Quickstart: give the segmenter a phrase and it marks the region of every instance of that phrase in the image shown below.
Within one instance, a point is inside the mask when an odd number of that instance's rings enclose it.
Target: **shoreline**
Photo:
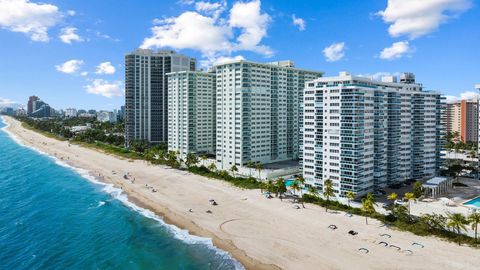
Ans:
[[[25,129],[15,119],[4,117],[4,122],[9,126],[4,128],[7,133],[16,137],[16,141],[25,146],[56,158],[72,167],[87,171],[100,182],[120,188],[127,196],[130,203],[154,212],[165,224],[188,230],[188,234],[210,239],[215,247],[227,252],[247,269],[383,269],[387,268],[394,269],[473,269],[480,264],[478,250],[439,240],[432,237],[423,237],[382,227],[378,222],[372,220],[370,225],[366,225],[363,217],[346,217],[340,213],[325,213],[323,208],[308,204],[306,209],[294,210],[290,203],[276,199],[267,200],[256,190],[243,190],[232,186],[224,182],[161,166],[153,166],[144,161],[122,159],[99,151],[74,145],[68,146],[68,142],[53,139],[31,130]],[[378,245],[382,233],[392,234],[392,239],[387,242],[412,250],[414,255],[409,255]],[[122,176],[126,170],[137,178],[134,184],[124,180]],[[423,250],[411,247],[411,242],[422,242],[427,247]],[[359,232],[359,236],[352,237],[346,233],[350,228]],[[207,201],[214,197],[220,206],[211,206]],[[364,254],[357,250],[362,247],[369,248],[370,254]],[[334,231],[327,228],[331,224],[335,224],[340,228]],[[152,192],[144,186],[154,186],[158,192]],[[211,209],[214,213],[206,215],[205,211]]]
[[[163,208],[159,205],[155,207],[148,203],[136,197],[133,191],[116,186],[114,182],[102,180],[87,169],[77,167],[73,162],[61,159],[50,153],[45,152],[30,145],[27,142],[20,139],[10,130],[11,124],[2,116],[0,120],[4,120],[5,126],[1,128],[11,139],[21,146],[28,148],[38,153],[54,160],[60,166],[66,167],[72,170],[91,183],[104,186],[111,185],[127,196],[127,201],[133,205],[145,209],[154,213],[164,223],[168,226],[173,226],[180,230],[186,230],[187,235],[204,238],[211,241],[213,246],[207,248],[212,248],[219,252],[225,252],[225,254],[234,259],[246,269],[271,270],[275,270],[282,269],[277,266],[264,264],[250,257],[243,251],[234,246],[232,242],[227,240],[223,240],[211,233],[203,229],[191,221],[183,219],[167,208]],[[148,219],[153,217],[146,216]],[[40,136],[44,135],[36,133]],[[21,127],[22,129],[26,130],[25,128]],[[132,208],[127,205],[126,207]]]

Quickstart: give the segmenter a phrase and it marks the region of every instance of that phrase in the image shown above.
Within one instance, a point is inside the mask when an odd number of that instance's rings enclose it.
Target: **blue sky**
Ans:
[[[427,89],[438,90],[446,95],[471,97],[475,83],[480,83],[480,37],[479,24],[480,12],[477,1],[469,0],[314,0],[195,1],[191,0],[160,1],[94,0],[70,1],[48,0],[37,1],[17,0],[0,0],[0,105],[14,102],[25,104],[29,95],[36,94],[55,108],[114,109],[123,104],[123,55],[141,46],[152,48],[172,48],[197,58],[199,65],[206,67],[214,63],[234,57],[263,62],[290,59],[295,61],[297,67],[324,71],[327,75],[335,75],[340,71],[349,71],[353,74],[374,75],[407,71],[414,72]]]

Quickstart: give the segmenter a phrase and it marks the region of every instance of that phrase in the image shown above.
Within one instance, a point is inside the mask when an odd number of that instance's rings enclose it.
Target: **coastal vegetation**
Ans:
[[[177,151],[168,151],[166,145],[150,145],[145,141],[130,141],[130,149],[124,148],[121,140],[107,140],[108,135],[115,131],[119,131],[123,128],[112,124],[96,123],[92,124],[93,129],[91,133],[93,137],[88,139],[84,136],[75,136],[64,130],[65,124],[86,124],[75,119],[69,120],[59,120],[37,121],[26,118],[17,118],[23,122],[23,127],[40,132],[47,136],[62,140],[68,140],[72,143],[87,147],[93,148],[128,159],[140,159],[148,161],[156,165],[163,165],[182,170],[186,170],[194,174],[225,181],[239,188],[264,190],[283,200],[287,191],[286,181],[282,177],[275,180],[271,179],[263,182],[259,181],[252,176],[252,169],[256,170],[260,178],[263,167],[249,160],[247,166],[250,170],[248,178],[235,176],[239,169],[235,166],[225,169],[218,169],[215,163],[207,164],[208,156],[188,154],[183,161]],[[368,224],[368,218],[375,219],[388,226],[404,231],[408,231],[421,236],[434,236],[461,244],[467,244],[471,246],[478,246],[477,232],[480,221],[480,214],[473,214],[467,217],[458,214],[446,216],[435,214],[425,214],[421,216],[415,216],[410,214],[410,202],[419,198],[422,194],[421,184],[415,182],[412,192],[407,193],[404,198],[408,203],[408,207],[404,205],[398,205],[394,202],[399,198],[397,194],[392,193],[388,197],[393,203],[387,207],[388,214],[384,215],[375,210],[375,197],[370,193],[360,200],[361,208],[350,206],[350,202],[355,199],[355,194],[351,193],[347,194],[348,206],[330,198],[334,196],[333,183],[327,179],[322,190],[309,186],[306,193],[302,193],[305,180],[298,176],[290,186],[295,195],[298,191],[301,196],[293,196],[295,202],[308,203],[318,205],[332,211],[344,211],[348,213],[363,216]],[[475,232],[475,239],[463,234],[469,224]],[[449,168],[449,173],[456,174],[459,168]]]

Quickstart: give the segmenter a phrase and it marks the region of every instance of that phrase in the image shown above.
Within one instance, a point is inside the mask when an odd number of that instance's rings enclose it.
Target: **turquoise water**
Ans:
[[[480,208],[480,197],[478,197],[474,199],[466,202],[465,201],[464,205],[473,206],[479,208]]]
[[[157,269],[242,269],[241,265],[226,253],[213,247],[210,240],[191,236],[175,227],[165,224],[152,213],[128,202],[118,189],[90,181],[81,176],[81,172],[58,163],[53,159],[16,143],[2,130],[0,134],[0,269]],[[5,126],[0,120],[0,127]]]
[[[290,187],[295,181],[294,179],[288,179],[290,180],[285,180],[285,185],[286,187]]]

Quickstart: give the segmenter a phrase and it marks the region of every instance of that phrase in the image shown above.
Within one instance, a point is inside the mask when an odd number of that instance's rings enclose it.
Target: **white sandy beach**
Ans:
[[[377,221],[369,219],[369,225],[365,225],[365,218],[357,216],[349,217],[341,213],[326,213],[324,208],[306,204],[306,209],[294,210],[291,203],[277,199],[265,199],[258,190],[241,190],[223,182],[160,166],[153,166],[143,161],[133,161],[125,160],[96,151],[46,137],[35,132],[22,128],[18,121],[5,117],[6,122],[10,124],[8,131],[14,134],[21,142],[62,159],[73,166],[90,171],[93,176],[100,176],[100,180],[122,188],[128,195],[131,200],[153,211],[164,218],[166,222],[188,230],[193,234],[212,238],[215,245],[229,252],[248,269],[425,269],[445,270],[458,269],[480,269],[480,250],[447,242],[430,237],[421,237],[383,227]],[[125,171],[130,172],[132,178],[136,179],[134,184],[122,179]],[[377,244],[382,241],[399,247],[403,251]],[[209,204],[209,199],[215,199],[219,205],[214,207]],[[357,231],[358,235],[352,236],[347,233],[350,229]],[[146,183],[156,189],[155,193],[145,187]],[[339,228],[335,230],[328,229],[329,224],[334,224]],[[412,246],[413,242],[421,243],[426,247]],[[368,254],[361,252],[358,248],[365,248],[369,250]],[[390,234],[391,238],[384,237],[380,234]],[[403,250],[412,250],[412,255]],[[211,215],[205,212],[211,210]]]

